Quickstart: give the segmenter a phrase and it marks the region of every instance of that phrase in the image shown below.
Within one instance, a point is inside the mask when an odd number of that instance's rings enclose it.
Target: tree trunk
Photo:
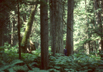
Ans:
[[[19,17],[20,19],[19,7],[19,1],[17,0],[18,4],[17,6],[18,8],[18,38],[19,50],[19,59],[21,59],[21,48],[20,35],[20,21]]]
[[[56,23],[56,16],[55,18],[56,14],[56,11],[55,13],[56,7],[56,0],[50,0],[50,25],[51,37],[51,49],[53,53],[53,56],[55,56],[56,50],[56,25],[55,27]]]
[[[73,55],[73,10],[74,4],[74,0],[68,0],[68,13],[67,17],[68,15],[67,20],[67,40],[66,44],[67,52],[67,56],[71,55],[72,53]]]
[[[51,31],[51,46],[53,54],[53,56],[55,56],[55,52],[59,53],[63,53],[63,20],[62,19],[63,15],[63,11],[62,0],[50,0],[50,17]]]
[[[59,53],[63,53],[63,19],[62,21],[63,17],[63,7],[62,0],[57,0],[56,5],[56,52]]]
[[[41,68],[43,69],[47,69],[48,67],[48,11],[47,6],[48,8],[47,4],[47,0],[41,0],[40,10],[40,14],[41,28]]]
[[[4,26],[0,27],[0,46],[3,46],[4,42],[3,41],[3,27]]]
[[[98,7],[102,9],[99,11],[99,22],[100,26],[101,38],[101,48],[103,54],[103,14],[102,16],[103,12],[102,14],[103,10],[102,11],[103,4],[103,0],[100,0],[99,3],[100,6]]]
[[[89,31],[90,33],[89,28],[89,23],[88,25],[89,19],[87,15],[86,16],[86,39],[90,39],[90,38]],[[90,41],[89,41],[84,45],[86,45],[85,50],[86,48],[86,54],[89,54],[90,52]],[[87,13],[87,1],[85,0],[85,13]]]
[[[96,25],[98,28],[98,33],[99,31],[101,35],[99,36],[101,37],[100,44],[101,44],[100,53],[103,53],[103,34],[101,33],[103,33],[102,20],[102,15],[101,17],[102,12],[102,8],[103,0],[95,0],[94,2],[94,6],[96,11],[95,15],[96,21]],[[101,55],[102,60],[103,59],[103,55]],[[101,10],[97,10],[100,9],[101,8]]]
[[[34,18],[34,16],[36,12],[37,5],[38,4],[34,5],[34,7],[31,12],[30,17],[27,24],[25,31],[25,33],[22,39],[21,44],[21,52],[26,52],[26,47],[28,46],[26,46],[28,42],[31,31],[32,26]]]

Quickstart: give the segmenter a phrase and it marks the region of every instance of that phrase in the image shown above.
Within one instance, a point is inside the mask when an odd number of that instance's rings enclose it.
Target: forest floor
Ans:
[[[81,55],[81,53],[72,55],[73,56],[65,56],[61,54],[56,54],[56,56],[55,57],[50,55],[49,58],[49,66],[47,70],[41,70],[41,58],[39,54],[40,53],[35,54],[23,53],[22,56],[22,60],[19,60],[18,58],[18,54],[14,52],[14,53],[12,52],[8,52],[10,53],[5,53],[1,55],[0,60],[0,72],[103,72],[103,60],[101,60],[99,54],[98,56],[92,55],[87,55],[82,53]]]

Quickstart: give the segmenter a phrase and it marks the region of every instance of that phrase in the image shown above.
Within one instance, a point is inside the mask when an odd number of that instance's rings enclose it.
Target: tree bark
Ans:
[[[56,52],[59,53],[63,53],[63,19],[62,21],[63,17],[63,6],[62,2],[64,1],[60,0],[57,0],[56,3]]]
[[[66,44],[67,52],[67,56],[71,55],[72,53],[73,55],[73,10],[74,4],[74,0],[68,0],[68,11],[67,24],[67,40]]]
[[[48,11],[47,6],[48,8],[47,4],[47,0],[41,0],[40,11],[40,15],[41,29],[41,68],[43,69],[47,69],[48,67]]]
[[[55,56],[56,50],[56,16],[55,18],[56,14],[56,11],[55,13],[56,7],[56,0],[50,0],[50,27],[51,31],[50,29],[51,33],[50,36],[51,34],[51,49],[53,53],[53,56]]]
[[[63,53],[63,22],[62,18],[63,16],[63,9],[62,0],[50,0],[50,17],[51,31],[51,46],[53,54],[54,57],[55,55],[55,53]]]
[[[17,0],[18,4],[17,7],[18,5],[18,37],[19,49],[19,59],[21,59],[21,48],[20,35],[20,21],[19,17],[20,19],[19,7],[19,1]]]

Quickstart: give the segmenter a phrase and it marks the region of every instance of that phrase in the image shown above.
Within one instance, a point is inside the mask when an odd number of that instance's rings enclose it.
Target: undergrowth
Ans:
[[[57,53],[55,56],[55,57],[51,55],[49,55],[49,65],[48,70],[41,70],[41,60],[40,49],[38,49],[32,52],[32,54],[27,53],[23,53],[21,54],[22,56],[22,60],[19,60],[18,58],[19,56],[17,52],[14,48],[15,48],[17,47],[12,47],[8,45],[4,45],[6,46],[0,47],[0,72],[35,72],[33,71],[38,72],[99,72],[103,71],[103,61],[101,60],[99,55],[96,55],[98,56],[92,54],[88,55],[84,53],[80,53],[72,55],[68,57],[69,56],[65,56],[62,54]]]

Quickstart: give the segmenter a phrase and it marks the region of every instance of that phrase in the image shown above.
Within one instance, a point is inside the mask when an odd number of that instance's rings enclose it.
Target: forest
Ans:
[[[103,72],[103,0],[0,0],[0,72]]]

